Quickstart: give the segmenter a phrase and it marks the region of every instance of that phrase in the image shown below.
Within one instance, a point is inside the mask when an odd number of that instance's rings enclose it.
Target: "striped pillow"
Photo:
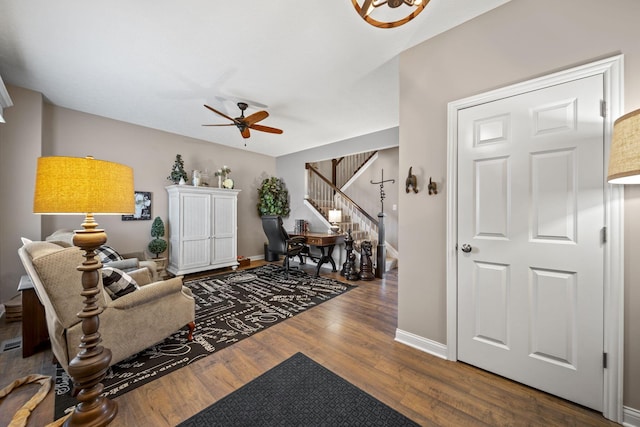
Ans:
[[[102,245],[96,250],[96,254],[97,254],[101,262],[104,264],[108,263],[112,261],[119,261],[124,259],[116,250],[111,247],[107,245]]]
[[[118,269],[111,267],[103,267],[101,271],[102,273],[103,284],[110,297],[114,300],[122,296],[133,292],[140,288],[134,279],[126,273]]]

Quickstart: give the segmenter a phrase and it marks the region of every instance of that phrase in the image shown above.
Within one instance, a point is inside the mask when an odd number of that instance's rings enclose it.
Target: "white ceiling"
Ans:
[[[6,83],[41,92],[49,102],[59,106],[165,131],[274,156],[282,155],[396,126],[398,122],[398,53],[510,0],[432,0],[419,16],[404,26],[394,29],[380,29],[369,25],[358,16],[349,0],[231,0],[193,0],[186,2],[163,0],[116,0],[104,2],[81,0],[0,0],[0,74]],[[271,115],[259,124],[284,129],[282,136],[253,131],[246,144],[236,127],[202,127],[203,123],[226,123],[225,119],[205,109],[202,104],[208,104],[232,117],[239,116],[236,101],[249,102],[247,115],[265,108]]]

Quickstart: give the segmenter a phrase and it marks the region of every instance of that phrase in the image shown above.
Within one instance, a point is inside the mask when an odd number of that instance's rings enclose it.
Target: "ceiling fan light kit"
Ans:
[[[257,122],[264,120],[270,115],[265,111],[259,111],[248,116],[244,117],[244,111],[248,108],[248,104],[244,102],[238,102],[237,105],[241,111],[241,115],[239,117],[233,118],[205,104],[204,107],[231,121],[233,123],[221,124],[206,124],[202,126],[236,126],[240,131],[242,137],[246,139],[250,137],[250,129],[275,134],[281,134],[284,132],[280,129],[257,124]]]
[[[373,26],[381,28],[393,28],[398,27],[408,22],[417,16],[426,6],[430,0],[352,0],[352,4],[360,16],[367,22]]]

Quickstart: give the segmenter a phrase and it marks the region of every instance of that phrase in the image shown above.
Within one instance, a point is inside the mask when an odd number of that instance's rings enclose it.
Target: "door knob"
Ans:
[[[471,252],[472,248],[471,245],[467,244],[462,244],[461,249],[464,253],[468,253]]]

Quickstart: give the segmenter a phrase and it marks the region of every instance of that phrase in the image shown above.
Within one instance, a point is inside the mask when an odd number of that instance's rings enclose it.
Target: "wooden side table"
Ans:
[[[29,357],[37,352],[50,346],[50,342],[46,322],[45,311],[35,291],[34,286],[31,280],[27,275],[22,275],[17,289],[22,292],[22,352],[23,358]]]

